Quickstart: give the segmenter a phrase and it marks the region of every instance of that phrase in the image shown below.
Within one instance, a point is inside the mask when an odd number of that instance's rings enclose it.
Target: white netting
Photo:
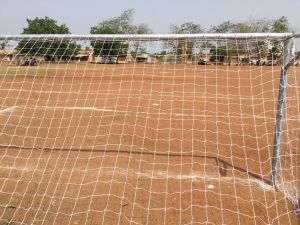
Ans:
[[[2,38],[0,54],[0,222],[6,224],[130,224],[297,224],[298,219],[295,213],[299,198],[300,96],[299,69],[295,60],[289,69],[280,149],[281,153],[275,189],[271,184],[271,162],[274,144],[274,136],[282,57],[284,35],[236,35],[127,36],[119,37],[98,36],[54,36]]]

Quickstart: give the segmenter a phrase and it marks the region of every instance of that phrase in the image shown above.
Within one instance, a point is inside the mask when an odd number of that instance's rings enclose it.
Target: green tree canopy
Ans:
[[[69,57],[77,54],[80,48],[76,43],[68,41],[53,41],[49,40],[45,41],[41,40],[42,41],[22,41],[18,44],[17,49],[19,54],[36,55],[43,55],[46,59],[50,60],[56,57]],[[58,25],[56,21],[48,17],[40,18],[36,17],[35,19],[27,19],[28,27],[24,28],[22,34],[70,34],[69,28],[64,24]]]
[[[135,13],[133,9],[131,9],[123,12],[120,16],[105,20],[99,23],[95,26],[91,28],[90,33],[93,34],[144,34],[152,32],[148,25],[141,23],[143,24],[136,25],[132,24],[134,13]],[[134,46],[129,46],[129,43],[125,42],[114,42],[96,41],[91,43],[93,47],[95,55],[108,56],[115,56],[125,54],[128,52],[130,47],[132,47],[137,52],[140,47],[139,43],[134,43]]]
[[[234,24],[233,23],[229,21],[224,21],[226,22],[222,22],[222,23],[211,27],[209,31],[212,33],[230,33],[232,30],[234,26]]]
[[[7,42],[5,41],[1,41],[0,44],[0,50],[6,49],[5,48],[7,44]]]
[[[180,25],[175,25],[171,24],[170,27],[170,29],[171,33],[176,34],[192,34],[203,33],[204,31],[204,29],[198,24],[196,24],[192,22],[187,22]]]
[[[57,24],[57,21],[54,20],[48,17],[43,18],[39,18],[37,17],[34,19],[27,19],[28,27],[24,28],[22,34],[70,34],[69,28],[64,24],[60,25]]]
[[[219,24],[211,27],[209,31],[213,33],[259,33],[276,32],[280,33],[285,32],[292,32],[292,30],[290,26],[286,17],[279,17],[279,18],[272,20],[265,18],[250,18],[247,20],[243,22],[233,23],[230,21],[226,21]]]
[[[275,20],[273,20],[271,31],[274,32],[282,33],[283,32],[293,32],[293,29],[290,27],[287,17],[282,16],[282,17],[279,18]]]
[[[189,57],[191,57],[195,47],[196,47],[195,42],[186,40],[187,41],[184,41],[170,40],[168,44],[169,47],[174,54],[178,55],[182,55],[186,54]],[[200,25],[193,22],[186,22],[184,23],[179,25],[175,25],[171,24],[170,27],[170,32],[173,34],[196,34],[203,33],[204,29]]]
[[[251,18],[244,22],[234,23],[227,21],[223,22],[218,25],[210,27],[210,32],[215,33],[263,33],[276,32],[280,33],[285,32],[291,32],[292,30],[289,25],[288,21],[286,17],[279,17],[279,18],[272,20],[265,18],[258,19],[254,18]],[[252,42],[246,43],[237,41],[234,43],[226,42],[228,43],[209,43],[211,50],[211,54],[216,55],[227,55],[227,56],[240,54],[244,54],[251,49],[251,51],[255,51],[261,55],[276,54],[275,58],[279,56],[282,49],[281,42],[275,40],[271,40],[269,44],[268,44],[263,41]],[[271,49],[268,49],[269,45],[272,45]],[[251,55],[253,53],[247,52]]]

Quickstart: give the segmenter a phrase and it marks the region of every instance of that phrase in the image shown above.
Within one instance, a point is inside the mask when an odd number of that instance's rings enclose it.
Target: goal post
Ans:
[[[288,70],[290,65],[292,61],[293,53],[292,54],[293,40],[289,38],[285,40],[284,40],[283,44],[282,63],[280,75],[280,76],[278,99],[276,117],[276,121],[274,137],[274,146],[272,160],[272,185],[276,185],[276,178],[278,171],[278,166],[280,159],[280,148],[281,136],[283,121],[284,112],[285,98],[286,91],[288,79]]]
[[[128,34],[74,35],[70,34],[0,35],[0,223],[29,224],[33,223],[104,224],[191,224],[195,223],[228,224],[235,220],[239,224],[281,223],[295,224],[298,220],[295,210],[299,213],[300,185],[300,55],[299,34],[287,33],[237,33],[215,34],[156,34],[134,35]]]

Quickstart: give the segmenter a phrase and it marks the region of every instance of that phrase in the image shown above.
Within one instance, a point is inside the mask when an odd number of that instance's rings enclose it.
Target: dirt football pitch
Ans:
[[[270,185],[271,159],[273,148],[275,119],[280,73],[280,67],[218,66],[142,64],[96,65],[84,64],[44,64],[40,66],[26,67],[0,65],[0,224],[244,224],[300,224],[293,204],[282,191]],[[299,69],[292,69],[291,76],[299,75]],[[299,153],[294,160],[295,166],[300,161]]]

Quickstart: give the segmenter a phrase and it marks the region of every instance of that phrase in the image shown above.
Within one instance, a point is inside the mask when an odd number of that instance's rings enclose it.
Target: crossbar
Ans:
[[[19,35],[0,35],[0,40],[22,40],[24,41],[29,40],[33,41],[38,40],[55,40],[59,41],[68,40],[89,40],[94,41],[98,40],[106,41],[110,40],[115,41],[123,41],[127,40],[138,41],[155,41],[175,39],[180,40],[209,40],[213,39],[218,40],[246,40],[250,39],[259,40],[274,38],[284,39],[289,38],[296,37],[300,37],[300,34],[286,33],[224,33],[220,34],[212,33],[208,33],[204,34],[143,34],[107,34],[103,34],[99,35],[95,34],[89,35],[61,34],[41,34]]]

